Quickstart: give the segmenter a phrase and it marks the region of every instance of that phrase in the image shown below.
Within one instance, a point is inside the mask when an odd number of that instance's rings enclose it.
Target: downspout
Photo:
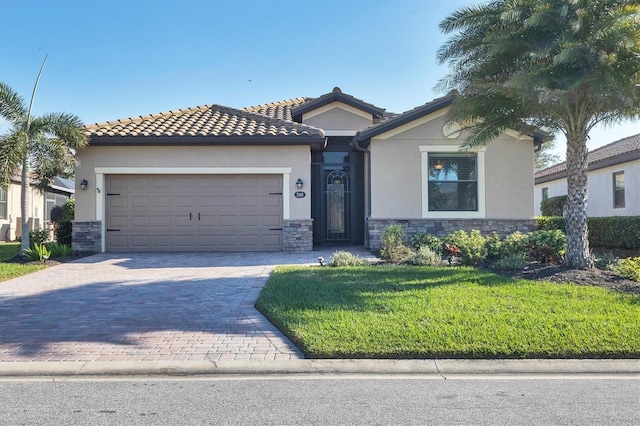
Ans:
[[[365,219],[364,230],[365,228],[364,243],[366,249],[370,248],[369,233],[369,223],[368,223],[371,212],[371,153],[368,149],[361,146],[356,138],[357,134],[352,141],[353,146],[357,151],[362,152],[366,155],[367,161],[367,174],[366,178],[367,196],[367,201]]]

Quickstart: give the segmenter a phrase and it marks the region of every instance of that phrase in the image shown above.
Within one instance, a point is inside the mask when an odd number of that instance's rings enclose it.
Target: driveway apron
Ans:
[[[273,253],[171,253],[101,254],[48,268],[26,276],[0,283],[0,362],[15,361],[131,361],[274,360],[303,358],[302,353],[262,315],[253,307],[258,296],[274,266],[284,264],[317,264],[318,256],[330,257],[332,251],[297,254]]]

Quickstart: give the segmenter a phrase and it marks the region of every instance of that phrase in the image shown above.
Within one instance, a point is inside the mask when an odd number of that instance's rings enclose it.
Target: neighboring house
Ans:
[[[459,151],[466,135],[456,124],[447,121],[446,114],[455,96],[448,95],[397,116],[336,89],[317,98],[299,98],[239,109],[209,105],[85,126],[90,144],[78,153],[81,166],[76,169],[76,183],[86,180],[89,189],[76,191],[76,220],[74,224],[74,249],[81,251],[310,251],[314,245],[363,244],[372,249],[380,248],[380,231],[389,223],[401,223],[409,235],[419,231],[441,234],[457,229],[479,229],[503,234],[517,230],[531,230],[535,227],[532,197],[534,138],[514,131],[504,134],[485,148],[474,151]]]
[[[588,198],[587,213],[589,217],[619,216],[640,215],[640,133],[617,141],[594,150],[588,153]],[[540,204],[543,199],[567,194],[567,172],[566,161],[540,171],[535,174],[534,202],[536,215],[540,215]]]
[[[50,225],[51,215],[51,210],[56,206],[62,206],[75,193],[75,184],[73,180],[56,177],[44,193],[41,192],[34,187],[30,187],[31,203],[29,216],[30,230],[41,229],[53,230]],[[20,179],[17,178],[12,180],[8,188],[0,188],[0,241],[12,241],[21,236],[21,188]]]

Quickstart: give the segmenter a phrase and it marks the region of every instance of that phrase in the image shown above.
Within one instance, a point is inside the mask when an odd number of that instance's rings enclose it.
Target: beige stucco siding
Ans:
[[[351,130],[356,131],[367,127],[371,125],[373,121],[373,116],[350,106],[338,102],[334,102],[330,104],[317,109],[303,115],[302,122],[304,124],[320,128],[324,130]]]
[[[373,139],[370,144],[371,158],[371,217],[378,219],[411,219],[435,217],[438,215],[426,211],[424,203],[427,183],[423,173],[423,161],[427,152],[456,151],[464,140],[464,133],[454,140],[444,136],[442,129],[447,120],[443,112],[439,111],[432,115],[392,130]],[[478,163],[479,168],[484,163],[483,170],[479,170],[479,186],[485,185],[483,189],[479,189],[479,211],[474,213],[446,212],[437,217],[460,218],[512,219],[533,219],[533,144],[531,139],[519,140],[512,136],[504,135],[487,146],[479,156]]]
[[[142,168],[154,168],[149,174],[161,174],[175,172],[178,168],[183,175],[190,167],[196,173],[203,173],[215,169],[214,174],[223,173],[227,170],[246,174],[265,174],[265,169],[290,169],[289,181],[284,183],[288,186],[289,209],[288,213],[289,219],[310,219],[310,197],[296,198],[292,195],[296,192],[295,183],[299,177],[306,183],[310,183],[310,146],[221,146],[217,147],[205,146],[168,146],[164,147],[154,146],[91,146],[79,152],[80,165],[76,170],[76,185],[85,178],[89,183],[89,188],[83,191],[77,186],[76,191],[76,220],[95,220],[101,217],[102,212],[97,212],[97,204],[96,197],[105,197],[103,188],[96,187],[97,176],[96,171],[111,168],[118,168],[124,174],[131,174]]]
[[[0,241],[12,241],[21,234],[19,219],[21,218],[21,186],[14,182],[9,185],[7,189],[7,214],[5,218],[0,218]],[[45,213],[45,207],[44,194],[32,187],[30,191],[31,196],[31,200],[29,212],[29,216],[32,220],[32,226],[41,229],[47,225],[44,223]]]
[[[534,184],[534,177],[533,166],[534,158],[533,141],[529,138],[518,140],[512,137],[505,135],[488,144],[485,156],[486,196],[486,217],[493,219],[532,219],[534,215],[533,195],[531,189]]]

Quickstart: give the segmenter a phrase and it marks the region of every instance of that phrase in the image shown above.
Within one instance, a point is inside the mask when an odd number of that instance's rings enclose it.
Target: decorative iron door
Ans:
[[[333,168],[333,170],[328,168],[324,170],[324,196],[325,242],[330,243],[350,242],[351,238],[351,233],[350,228],[351,222],[350,218],[351,212],[351,183],[350,168],[347,166],[343,166],[338,169]]]

